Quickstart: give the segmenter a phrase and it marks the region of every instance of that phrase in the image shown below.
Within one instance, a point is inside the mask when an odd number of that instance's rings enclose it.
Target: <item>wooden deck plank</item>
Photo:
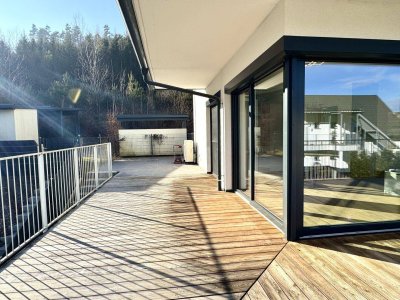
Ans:
[[[259,282],[255,282],[254,284],[249,291],[245,296],[243,299],[253,300],[257,300],[270,299],[268,295],[267,295],[262,287]]]
[[[216,191],[216,178],[202,174],[197,166],[175,166],[168,162],[169,171],[159,176],[131,176],[137,161],[121,163],[122,172],[40,239],[32,246],[26,249],[0,271],[0,291],[10,291],[7,296],[60,298],[104,296],[108,298],[151,299],[181,298],[240,299],[283,247],[286,243],[282,234],[235,194]],[[147,169],[153,169],[164,159],[148,160]]]
[[[259,286],[263,287],[266,294],[271,298],[277,298],[276,291],[282,290],[287,298],[300,298],[304,296],[310,299],[400,299],[400,250],[398,246],[400,241],[400,233],[384,234],[312,240],[299,243],[289,242],[275,259],[267,268],[258,280]],[[251,297],[254,284],[247,294]]]

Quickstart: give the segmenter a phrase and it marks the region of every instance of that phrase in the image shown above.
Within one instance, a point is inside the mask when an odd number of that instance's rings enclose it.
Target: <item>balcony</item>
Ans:
[[[0,270],[0,299],[41,299],[88,298],[122,299],[167,299],[176,298],[239,299],[243,296],[247,299],[282,299],[307,298],[311,299],[336,298],[395,299],[400,293],[400,273],[399,234],[312,240],[299,243],[286,243],[283,234],[235,194],[216,191],[216,178],[205,174],[195,165],[175,165],[170,157],[128,159],[113,161],[113,169],[120,172],[97,190],[80,201],[77,208],[73,207],[50,227],[3,264]]]

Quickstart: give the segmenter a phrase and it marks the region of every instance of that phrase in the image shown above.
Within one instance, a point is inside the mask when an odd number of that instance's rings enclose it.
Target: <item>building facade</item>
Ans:
[[[163,1],[159,0],[120,1],[120,6],[146,81],[162,83],[199,92],[194,98],[194,131],[198,163],[205,171],[217,174],[220,189],[229,192],[236,192],[285,233],[289,240],[322,236],[400,230],[400,30],[400,2],[393,0],[323,0],[206,0],[202,1],[186,0]],[[209,94],[211,100],[199,93]]]

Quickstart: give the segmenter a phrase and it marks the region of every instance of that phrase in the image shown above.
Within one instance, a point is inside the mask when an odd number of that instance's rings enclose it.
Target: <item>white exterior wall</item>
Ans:
[[[187,128],[178,128],[176,129],[123,129],[119,130],[119,139],[124,139],[120,143],[120,156],[124,157],[137,156],[164,155],[174,155],[173,146],[176,145],[183,145],[183,141],[187,139]],[[163,135],[162,141],[153,140],[153,153],[152,155],[151,142],[151,134]]]
[[[211,82],[207,86],[207,92],[213,94],[217,92],[251,63],[284,35],[354,38],[400,40],[400,0],[394,0],[281,0],[236,53],[230,59]]]
[[[254,33],[250,36],[242,47],[238,50],[210,83],[207,87],[207,92],[213,94],[217,92],[236,76],[245,68],[277,41],[284,35],[284,1],[280,1],[267,17],[260,25]]]
[[[396,0],[295,0],[285,0],[285,35],[308,36],[330,37],[353,38],[379,39],[400,40],[400,1]]]
[[[37,110],[33,109],[14,109],[15,129],[15,140],[35,140],[39,144],[38,127],[38,121]]]
[[[1,110],[0,113],[0,122],[1,126],[0,131],[0,140],[4,141],[9,140],[14,140],[16,139],[15,134],[14,110]]]
[[[284,35],[284,1],[278,3],[268,16],[240,49],[234,55],[214,79],[207,87],[207,93],[214,94],[221,90],[221,101],[222,105],[221,120],[221,185],[224,190],[231,190],[233,182],[232,173],[232,143],[231,130],[232,126],[231,119],[231,96],[224,93],[224,86],[266,50]]]
[[[204,172],[211,172],[211,164],[210,141],[210,118],[209,109],[206,105],[208,99],[200,96],[193,95],[193,114],[194,136],[194,145],[196,149],[197,155],[197,164],[201,167]],[[198,92],[205,92],[203,89]]]
[[[224,94],[224,86],[284,35],[330,37],[378,39],[400,40],[400,0],[290,0],[281,0],[236,53],[230,59],[206,88],[207,93],[214,94],[221,90],[221,100],[224,104],[221,119],[221,142],[221,158],[222,184],[225,189],[230,189],[232,185],[232,166],[231,135],[230,95]],[[207,161],[203,156],[200,161]]]

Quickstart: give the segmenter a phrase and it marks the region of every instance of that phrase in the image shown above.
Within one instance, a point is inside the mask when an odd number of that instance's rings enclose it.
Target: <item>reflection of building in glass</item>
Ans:
[[[346,177],[350,171],[351,153],[358,153],[362,151],[369,155],[380,153],[384,150],[394,152],[400,151],[400,133],[398,129],[400,125],[399,112],[393,112],[377,95],[359,95],[355,96],[341,95],[307,95],[306,99],[304,131],[304,155],[305,177],[310,179],[325,178],[339,178]]]

